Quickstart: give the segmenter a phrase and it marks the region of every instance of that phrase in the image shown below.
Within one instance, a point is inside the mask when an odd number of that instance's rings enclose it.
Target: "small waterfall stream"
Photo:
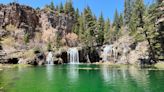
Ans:
[[[79,53],[77,48],[69,48],[67,52],[68,58],[68,62],[71,64],[79,64]]]
[[[109,58],[108,58],[111,53],[112,55],[112,45],[106,45],[103,50],[103,61],[107,62],[108,60],[109,62]]]
[[[51,65],[55,64],[53,62],[53,56],[52,52],[49,52],[46,58],[47,64]]]

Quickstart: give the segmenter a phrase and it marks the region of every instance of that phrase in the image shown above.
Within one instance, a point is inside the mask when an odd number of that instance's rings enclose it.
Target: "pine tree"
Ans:
[[[133,7],[132,9],[133,5],[132,7],[133,3],[134,0],[124,0],[124,22],[125,26],[129,26],[130,20],[132,15],[132,11]]]
[[[53,0],[52,0],[49,7],[50,7],[51,10],[54,10],[55,8]]]
[[[79,16],[80,18],[79,14],[79,10],[77,8],[74,15],[74,18],[75,22],[73,28],[73,32],[77,34],[78,36],[79,34],[79,24],[80,26],[79,21]]]
[[[77,22],[80,15],[79,14],[79,9],[77,8],[75,12],[75,19]]]
[[[84,26],[84,17],[82,13],[80,17],[79,15],[78,23],[79,21],[79,35],[78,33],[81,43],[85,42],[84,29],[85,31]]]
[[[59,11],[61,13],[65,12],[64,11],[63,4],[61,3],[60,3],[58,12]]]
[[[152,43],[152,48],[154,52],[150,55],[152,55],[154,60],[157,61],[162,60],[160,61],[164,61],[164,39],[163,41],[164,37],[164,30],[163,32],[164,26],[164,21],[161,21],[162,18],[164,18],[163,15],[163,11],[161,10],[162,8],[160,7],[164,7],[164,2],[161,2],[164,0],[156,0],[156,3],[151,5],[149,9],[149,11],[147,15],[147,20],[150,20],[145,23],[149,23],[150,24],[146,26],[149,27],[151,27],[152,24],[152,28],[149,28],[149,30],[147,29],[148,36],[150,40],[151,45]]]
[[[97,27],[98,25],[98,30],[97,34],[96,41],[98,45],[102,45],[104,41],[104,24],[105,26],[104,19],[102,12],[98,20],[98,24]]]
[[[130,22],[129,27],[131,31],[131,36],[132,34],[137,42],[139,41],[143,41],[144,39],[144,33],[140,30],[137,29],[142,28],[143,28],[144,23],[143,18],[145,10],[145,8],[143,0],[135,0],[134,7],[133,9],[131,18]]]
[[[104,30],[104,39],[105,41],[104,42],[106,43],[110,41],[110,36],[111,38],[110,31],[110,20],[108,18],[105,23]]]
[[[120,30],[121,26],[120,25],[120,20],[119,15],[117,9],[115,12],[114,20],[113,24],[114,32],[112,32],[113,38],[112,37],[113,41],[117,39],[118,38],[118,34]]]
[[[72,0],[70,0],[66,2],[65,5],[64,9],[66,14],[71,14],[72,16],[75,12],[75,11],[73,7]]]
[[[85,23],[84,28],[86,30],[84,34],[85,34],[86,39],[85,43],[86,41],[87,46],[91,47],[92,46],[93,46],[94,41],[93,36],[96,34],[94,32],[96,28],[95,29],[96,25],[95,27],[96,23],[96,20],[95,22],[94,17],[92,14],[90,7],[88,7],[84,9],[84,18],[85,22],[84,25]]]
[[[121,13],[119,17],[119,27],[120,29],[123,25],[123,14]]]
[[[113,26],[118,26],[119,22],[119,15],[117,9],[115,11],[114,17]]]

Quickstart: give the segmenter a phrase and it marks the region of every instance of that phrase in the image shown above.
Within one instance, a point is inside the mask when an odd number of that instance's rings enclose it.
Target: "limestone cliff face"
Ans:
[[[0,5],[0,27],[5,28],[6,26],[10,24],[15,26],[17,28],[22,28],[27,30],[25,31],[28,31],[30,33],[35,30],[35,29],[39,24],[39,17],[37,15],[36,11],[32,8],[28,6],[20,5],[16,3],[11,3],[8,5]]]
[[[19,42],[19,44],[22,44],[25,36],[28,34],[30,40],[28,45],[32,45],[32,43],[35,43],[44,45],[48,43],[52,43],[54,46],[58,35],[63,43],[65,45],[72,46],[72,41],[69,41],[72,39],[67,39],[67,34],[71,33],[72,28],[75,22],[74,17],[64,13],[59,13],[58,11],[54,11],[53,13],[44,9],[40,10],[36,10],[31,7],[15,3],[11,3],[7,5],[0,4],[0,35],[6,36],[4,35],[6,35],[10,36],[14,38],[16,42]],[[75,39],[73,39],[73,42],[76,41],[78,37],[77,36],[75,41]],[[12,29],[12,31],[10,31],[7,29]],[[28,47],[30,48],[34,47],[32,46]],[[75,34],[74,34],[74,35],[78,36]]]
[[[40,17],[39,21],[41,25],[41,31],[43,35],[42,36],[43,41],[46,42],[52,42],[50,43],[57,41],[55,40],[57,36],[61,37],[62,41],[64,40],[64,44],[68,44],[67,45],[71,44],[70,41],[70,39],[67,39],[67,35],[71,35],[69,34],[72,33],[71,31],[75,21],[73,17],[74,16],[68,16],[67,14],[61,13],[60,14],[56,11],[53,13],[48,12],[43,10],[43,11],[40,12]]]
[[[140,61],[144,60],[148,60],[149,59],[148,52],[148,42],[146,41],[135,43],[133,42],[135,42],[133,37],[129,36],[128,32],[126,30],[123,34],[123,36],[118,39],[118,40],[114,42],[113,47],[114,47],[113,49],[116,54],[115,58],[115,62],[123,64],[139,64],[143,63]],[[150,63],[148,62],[144,61],[147,63]]]
[[[27,62],[31,62],[35,61],[36,58],[32,56],[35,56],[32,50],[34,49],[34,50],[38,48],[42,51],[47,51],[47,48],[49,43],[51,44],[51,48],[55,47],[57,45],[62,44],[62,46],[77,46],[78,38],[78,36],[72,32],[72,28],[75,22],[74,18],[75,17],[68,14],[62,13],[57,12],[59,11],[54,11],[52,12],[46,9],[46,8],[39,10],[34,9],[31,7],[25,5],[21,5],[17,3],[11,3],[7,5],[0,4],[0,46],[2,47],[1,52],[6,53],[5,59],[7,60],[11,58],[22,58],[23,60],[27,60]],[[59,40],[61,41],[56,41]]]

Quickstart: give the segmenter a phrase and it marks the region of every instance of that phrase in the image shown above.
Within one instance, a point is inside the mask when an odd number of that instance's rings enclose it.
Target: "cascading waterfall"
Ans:
[[[109,54],[112,54],[112,45],[106,45],[103,50],[103,61],[105,61],[105,62],[109,61],[108,56],[109,58]]]
[[[67,52],[68,58],[68,62],[71,64],[79,64],[79,53],[77,48],[69,48]]]
[[[46,58],[47,64],[53,65],[54,64],[53,61],[53,56],[52,52],[49,52]]]

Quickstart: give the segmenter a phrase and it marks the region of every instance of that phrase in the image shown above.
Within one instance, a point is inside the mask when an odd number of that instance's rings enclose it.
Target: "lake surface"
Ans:
[[[133,66],[118,67],[114,67],[102,65],[51,65],[47,65],[49,66],[32,67],[28,67],[24,68],[20,67],[12,69],[8,69],[2,70],[0,72],[0,92],[164,92],[164,70],[144,69],[140,69]]]

